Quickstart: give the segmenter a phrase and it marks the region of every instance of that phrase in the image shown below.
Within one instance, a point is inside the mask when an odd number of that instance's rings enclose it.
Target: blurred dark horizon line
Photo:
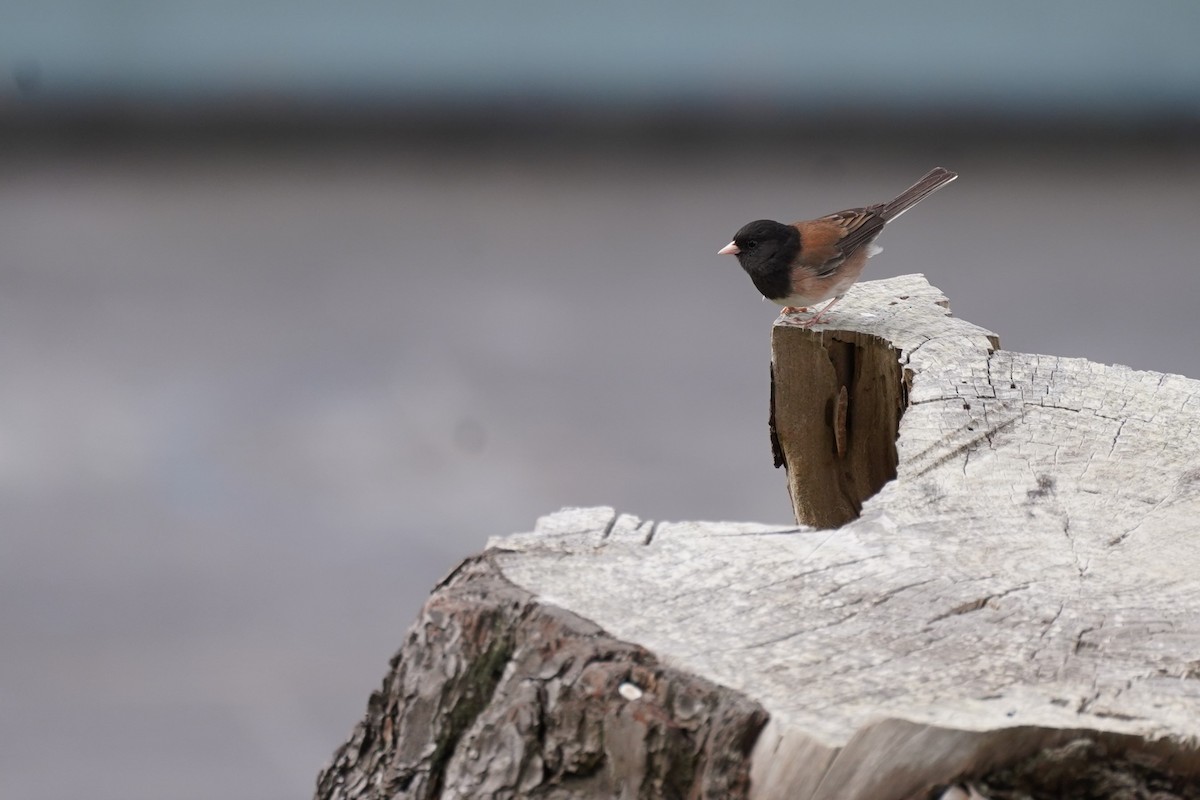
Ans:
[[[409,141],[480,142],[578,140],[624,138],[632,142],[670,139],[679,144],[699,146],[737,140],[767,145],[789,141],[868,141],[903,148],[947,143],[1001,146],[1007,144],[1156,146],[1195,143],[1200,137],[1200,114],[1163,112],[1121,117],[1077,110],[1051,113],[1041,109],[1026,113],[956,105],[910,111],[830,108],[811,114],[778,104],[749,122],[735,110],[693,107],[625,108],[546,103],[423,103],[367,104],[266,100],[244,101],[225,99],[174,104],[103,101],[43,104],[23,102],[0,103],[0,145],[41,147],[101,145],[131,140],[163,143],[283,141],[297,143],[339,141],[363,144]]]

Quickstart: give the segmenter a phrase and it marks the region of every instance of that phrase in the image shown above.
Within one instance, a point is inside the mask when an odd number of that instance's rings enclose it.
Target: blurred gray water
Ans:
[[[889,198],[937,163],[963,176],[887,231],[867,278],[922,271],[950,296],[955,313],[998,332],[1005,347],[1200,376],[1195,317],[1200,283],[1200,146],[938,146],[673,147],[666,143],[461,147],[399,143],[391,147],[196,148],[143,152],[133,147],[0,156],[0,659],[0,796],[30,798],[282,798],[308,795],[316,772],[359,716],[423,598],[438,578],[492,535],[530,528],[537,515],[571,504],[610,504],[645,517],[789,521],[783,474],[772,469],[766,429],[769,328],[777,309],[761,301],[734,261],[714,255],[744,221],[763,216],[793,219]]]

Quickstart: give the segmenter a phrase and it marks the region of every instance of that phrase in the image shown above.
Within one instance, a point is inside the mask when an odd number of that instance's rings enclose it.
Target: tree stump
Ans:
[[[649,522],[605,508],[564,510],[540,520],[533,532],[493,539],[484,553],[467,561],[434,592],[355,731],[319,778],[317,798],[714,798],[880,800],[933,796],[960,779],[979,779],[1046,752],[1083,753],[1084,760],[1128,758],[1187,788],[1200,769],[1200,479],[1200,381],[1065,358],[1005,352],[992,334],[949,315],[947,300],[918,275],[856,285],[825,325],[808,330],[782,318],[773,330],[772,439],[801,523],[791,528],[744,523]]]

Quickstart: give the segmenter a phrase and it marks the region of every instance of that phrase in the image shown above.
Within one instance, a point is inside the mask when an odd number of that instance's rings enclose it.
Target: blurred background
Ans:
[[[772,469],[767,436],[769,329],[775,315],[732,260],[714,255],[742,223],[761,216],[790,220],[891,198],[935,164],[957,169],[963,177],[886,232],[867,278],[924,271],[963,317],[998,332],[1005,347],[1200,376],[1195,317],[1200,293],[1200,5],[1193,0],[852,3],[608,2],[317,3],[312,0],[0,0],[0,781],[0,797],[286,799],[310,795],[316,772],[353,727],[429,589],[462,558],[564,505],[606,504],[648,518],[790,521],[783,474]]]

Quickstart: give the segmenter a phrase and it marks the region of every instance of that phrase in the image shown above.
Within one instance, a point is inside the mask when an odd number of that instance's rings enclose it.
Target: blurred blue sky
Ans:
[[[44,103],[102,100],[181,104],[199,101],[410,103],[452,107],[482,102],[535,103],[648,111],[711,109],[718,113],[796,113],[796,102],[806,100],[822,111],[956,112],[1040,116],[1073,115],[1197,119],[1200,115],[1200,3],[1195,0],[1079,0],[976,3],[955,0],[837,3],[697,1],[569,3],[551,0],[333,3],[310,0],[5,0],[0,3],[0,62],[8,73],[0,83],[0,104],[10,106],[32,88]]]

